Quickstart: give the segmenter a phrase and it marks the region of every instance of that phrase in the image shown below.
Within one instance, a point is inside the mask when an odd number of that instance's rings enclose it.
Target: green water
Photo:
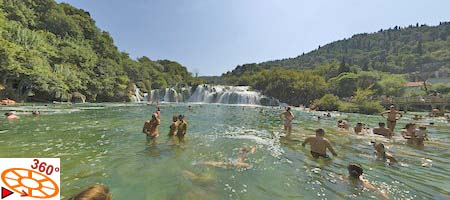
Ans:
[[[431,140],[422,150],[412,147],[399,137],[389,140],[374,135],[358,136],[340,132],[335,129],[337,119],[346,118],[353,124],[357,121],[363,121],[373,127],[383,118],[376,116],[334,113],[331,119],[317,121],[314,115],[323,114],[295,110],[294,131],[300,141],[292,141],[281,140],[277,137],[282,129],[279,117],[280,109],[265,107],[261,113],[261,107],[241,107],[221,105],[193,105],[193,111],[187,111],[187,105],[162,105],[160,135],[155,145],[147,143],[145,137],[141,132],[144,121],[149,118],[156,107],[132,104],[89,104],[80,106],[51,105],[32,108],[28,106],[16,107],[0,107],[3,111],[11,109],[24,111],[32,109],[42,110],[42,115],[38,117],[22,114],[22,120],[10,122],[0,118],[0,157],[61,157],[61,187],[63,199],[67,199],[93,183],[102,183],[109,186],[114,199],[256,199],[375,199],[379,198],[375,192],[367,191],[349,184],[341,179],[342,175],[347,175],[346,166],[349,162],[359,162],[365,170],[365,178],[382,190],[386,191],[392,199],[450,199],[450,144],[450,125],[442,119],[435,119],[421,123],[435,122],[434,126],[428,128]],[[312,159],[309,153],[309,148],[302,148],[300,142],[317,127],[324,127],[328,137],[340,155],[329,161]],[[248,158],[254,168],[244,171],[203,166],[198,164],[204,161],[223,161],[236,156],[238,149],[245,143],[258,146],[258,150]],[[189,126],[186,144],[168,143],[166,135],[171,117],[175,113],[185,113]],[[401,162],[393,167],[375,159],[370,140],[384,141],[389,151]],[[412,118],[408,114],[396,127],[401,127]]]

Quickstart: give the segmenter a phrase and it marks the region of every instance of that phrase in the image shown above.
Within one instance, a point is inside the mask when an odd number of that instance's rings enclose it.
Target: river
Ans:
[[[384,121],[381,117],[356,114],[332,113],[332,117],[318,121],[315,116],[323,113],[302,111],[296,108],[293,112],[296,116],[294,127],[295,140],[285,140],[278,137],[282,131],[279,108],[252,106],[234,106],[219,104],[192,104],[192,111],[187,110],[187,104],[165,104],[161,106],[162,122],[157,144],[149,144],[141,132],[144,121],[148,119],[156,107],[139,104],[86,104],[82,105],[63,105],[7,107],[0,107],[3,112],[7,110],[40,110],[43,115],[36,117],[22,114],[20,120],[9,122],[0,118],[0,157],[54,157],[61,158],[61,184],[62,198],[67,199],[87,187],[95,183],[102,183],[109,186],[114,199],[291,199],[378,199],[377,193],[370,191],[364,191],[346,183],[340,178],[347,174],[346,165],[351,162],[357,162],[363,166],[366,179],[379,188],[386,191],[392,199],[450,199],[450,144],[450,124],[442,119],[435,119],[419,122],[425,124],[435,121],[435,125],[427,127],[430,140],[422,150],[408,145],[399,135],[400,127],[411,121],[412,115],[407,115],[398,123],[397,136],[390,140],[370,134],[359,136],[339,131],[335,128],[337,119],[348,118],[352,126],[358,121],[366,122],[370,127],[375,127],[379,121]],[[301,147],[301,141],[319,127],[326,129],[326,135],[340,155],[329,160],[313,160],[309,153],[309,148]],[[253,167],[244,171],[203,166],[198,163],[206,161],[223,161],[236,156],[238,150],[244,143],[257,146],[257,151],[248,158]],[[166,135],[173,114],[185,114],[189,125],[186,144],[181,144],[169,142]],[[388,152],[392,153],[401,163],[391,166],[375,159],[370,141],[384,142]]]

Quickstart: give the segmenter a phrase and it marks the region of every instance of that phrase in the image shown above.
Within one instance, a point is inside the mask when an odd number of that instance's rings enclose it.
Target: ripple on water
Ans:
[[[322,120],[318,122],[313,116],[321,113],[308,113],[294,110],[297,117],[293,127],[298,141],[280,140],[282,129],[278,115],[281,110],[265,108],[263,114],[259,113],[259,108],[246,108],[244,112],[238,107],[193,105],[194,112],[187,112],[185,106],[162,105],[162,124],[160,128],[160,137],[155,146],[148,146],[141,131],[142,123],[155,108],[139,105],[117,105],[101,104],[93,106],[60,106],[38,107],[39,110],[47,110],[40,118],[25,116],[20,121],[10,124],[1,122],[0,127],[2,138],[0,142],[0,157],[27,157],[31,156],[60,157],[62,166],[62,196],[69,197],[93,183],[105,183],[110,187],[115,199],[169,199],[175,197],[194,197],[189,199],[201,199],[206,196],[219,199],[378,199],[377,193],[350,186],[340,178],[347,175],[346,166],[349,162],[357,162],[364,166],[366,179],[381,189],[386,191],[395,199],[449,199],[450,191],[445,187],[449,185],[448,175],[449,157],[448,143],[450,135],[448,123],[438,120],[428,131],[432,141],[427,141],[424,149],[416,149],[406,144],[399,134],[391,140],[375,135],[357,135],[337,131],[335,122],[337,118],[348,118],[350,122],[361,121],[373,126],[383,119],[377,116],[333,113],[333,120]],[[309,148],[302,148],[300,142],[317,127],[326,128],[326,135],[340,155],[328,161],[312,159],[308,152]],[[210,168],[192,164],[200,160],[222,161],[235,156],[243,143],[256,144],[259,150],[247,159],[254,167],[250,170],[244,171]],[[188,117],[189,129],[186,144],[168,144],[164,134],[168,132],[168,123],[173,113],[183,113]],[[397,165],[391,166],[375,158],[370,141],[383,142],[388,152],[392,153],[401,162]],[[183,170],[188,170],[200,175],[210,174],[208,184],[180,178]],[[399,121],[399,127],[407,122],[406,118]]]

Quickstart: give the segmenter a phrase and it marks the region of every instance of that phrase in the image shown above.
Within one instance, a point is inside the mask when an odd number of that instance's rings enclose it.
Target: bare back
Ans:
[[[320,137],[314,136],[316,137],[310,137],[305,140],[305,143],[309,143],[311,147],[311,151],[314,152],[326,155],[326,150],[327,148],[334,153],[334,152],[331,147],[330,143],[326,138]]]
[[[392,133],[389,129],[380,127],[378,128],[374,128],[373,130],[373,134],[382,135],[386,137],[388,137],[392,135]]]

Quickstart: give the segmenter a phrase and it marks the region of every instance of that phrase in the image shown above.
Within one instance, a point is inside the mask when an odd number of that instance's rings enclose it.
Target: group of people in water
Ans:
[[[387,138],[391,138],[395,135],[394,131],[398,120],[404,115],[392,105],[389,110],[379,114],[386,119],[386,123],[382,122],[378,123],[378,127],[374,128],[370,131],[363,122],[358,122],[353,129],[354,133],[359,135],[370,133],[383,136]],[[310,155],[315,159],[323,158],[328,159],[327,151],[330,151],[333,156],[338,156],[330,141],[325,136],[325,130],[321,128],[315,129],[315,136],[308,137],[303,141],[302,146],[310,145]],[[225,168],[234,168],[240,170],[250,169],[252,165],[246,161],[249,156],[257,151],[257,147],[244,144],[239,150],[236,158],[231,158],[225,161],[210,161],[200,162],[197,164]],[[384,199],[388,199],[387,195],[362,177],[364,171],[362,165],[355,163],[351,163],[347,165],[348,175],[342,179],[359,184],[380,194]],[[426,126],[421,125],[417,127],[415,123],[408,123],[402,131],[403,138],[406,139],[408,144],[419,146],[423,146],[428,137],[426,130]],[[168,137],[172,139],[177,139],[183,143],[187,132],[188,125],[183,114],[172,116],[172,122],[170,123]],[[145,122],[142,131],[146,135],[147,141],[155,142],[159,135],[158,129],[161,124],[161,111],[158,106],[156,111],[152,113],[151,118]],[[111,195],[107,186],[101,185],[94,185],[71,199],[112,199]],[[396,158],[391,154],[387,152],[383,143],[372,142],[375,154],[378,158],[391,164],[398,162]],[[292,124],[295,117],[290,107],[286,107],[284,112],[279,115],[282,119],[286,138],[290,138],[292,131]],[[351,130],[348,120],[339,120],[337,126],[340,130],[347,131]],[[4,115],[9,119],[19,119],[21,118],[10,111]],[[331,117],[331,113],[326,113],[324,117]],[[39,115],[39,112],[33,112],[32,115]],[[414,120],[422,119],[415,115]],[[192,107],[187,107],[191,111]]]
[[[159,136],[158,127],[160,126],[161,122],[160,115],[161,117],[161,111],[159,107],[158,107],[156,111],[152,113],[151,119],[145,122],[143,128],[143,132],[147,137],[147,141],[149,141],[156,142],[156,138]],[[180,142],[184,142],[184,138],[187,132],[188,125],[185,119],[185,116],[180,114],[181,115],[174,115],[172,118],[172,122],[170,126],[169,127],[169,131],[168,135],[170,139],[176,136],[179,140]]]
[[[315,131],[316,135],[311,137],[307,137],[302,144],[303,148],[306,144],[310,144],[310,152],[313,158],[330,158],[327,154],[328,149],[334,156],[338,156],[328,139],[324,138],[325,134],[324,129],[320,128]],[[394,131],[398,120],[403,117],[402,113],[396,109],[394,105],[391,105],[388,111],[380,113],[381,116],[386,118],[386,123],[382,122],[378,123],[379,127],[371,129],[373,134],[384,136],[387,138],[391,138],[395,135]],[[408,123],[402,131],[402,137],[407,140],[407,143],[418,147],[424,146],[424,141],[428,140],[427,127],[423,125],[418,126],[414,123]],[[384,198],[388,198],[386,194],[382,192],[366,181],[362,178],[363,170],[362,166],[358,164],[352,163],[348,165],[349,178],[359,181],[362,185],[368,189],[373,189],[377,192]],[[393,155],[387,152],[383,143],[377,143],[372,141],[374,152],[378,159],[382,160],[391,164],[397,163],[398,162]],[[286,137],[290,137],[292,129],[292,122],[294,118],[294,115],[291,111],[291,107],[286,107],[285,111],[280,114],[283,121],[284,129],[286,133]],[[354,133],[359,135],[360,134],[370,133],[370,129],[365,127],[365,124],[359,121],[353,129]],[[349,124],[347,120],[339,120],[337,126],[340,130],[349,131]],[[332,116],[328,113],[323,116],[330,117]],[[450,121],[448,115],[446,120]],[[319,115],[318,120],[322,119]]]

